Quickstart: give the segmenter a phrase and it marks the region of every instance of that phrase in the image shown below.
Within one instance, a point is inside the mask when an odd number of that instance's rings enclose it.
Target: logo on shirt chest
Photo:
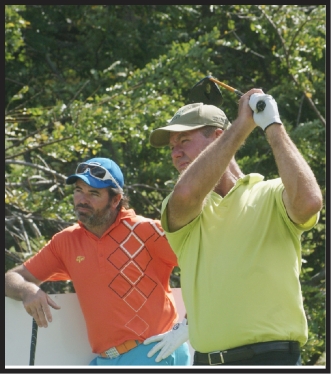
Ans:
[[[84,259],[85,261],[85,256],[77,256],[76,259],[77,262],[79,263],[83,261]]]

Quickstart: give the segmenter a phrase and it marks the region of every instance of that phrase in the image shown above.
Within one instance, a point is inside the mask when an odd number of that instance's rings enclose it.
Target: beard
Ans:
[[[104,208],[96,210],[89,206],[84,204],[78,204],[74,209],[77,219],[81,221],[86,227],[91,227],[91,228],[100,226],[104,226],[108,222],[112,222],[113,218],[117,215],[117,211],[112,211],[110,208],[111,206],[109,202]],[[86,211],[82,212],[76,209],[80,207],[86,208],[90,209],[90,212]]]

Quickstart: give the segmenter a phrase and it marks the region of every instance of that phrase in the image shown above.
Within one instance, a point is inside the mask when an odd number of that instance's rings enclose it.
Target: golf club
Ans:
[[[221,86],[234,93],[240,97],[244,94],[242,92],[222,82],[211,76],[207,76],[199,81],[191,90],[189,94],[189,99],[190,97],[191,102],[202,102],[205,104],[209,104],[213,105],[218,106],[222,103],[223,99],[222,94],[217,85]],[[263,111],[266,105],[264,101],[260,100],[257,104],[256,107],[259,112]],[[210,82],[214,82],[213,86]],[[218,90],[215,89],[216,86]]]
[[[33,317],[32,326],[31,344],[30,347],[30,357],[29,366],[34,366],[36,349],[37,339],[38,326],[34,318]]]
[[[201,102],[208,105],[213,105],[218,107],[222,104],[223,100],[222,92],[217,84],[209,79],[205,78],[194,85],[189,92],[189,99],[190,103],[194,103]]]
[[[230,91],[235,93],[236,95],[240,97],[244,94],[243,93],[236,89],[220,81],[219,81],[215,78],[211,76],[206,77],[206,78],[216,83]]]

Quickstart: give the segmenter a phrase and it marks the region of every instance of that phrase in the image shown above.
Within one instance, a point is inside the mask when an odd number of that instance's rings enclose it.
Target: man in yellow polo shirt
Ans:
[[[289,137],[280,119],[275,99],[258,89],[252,89],[240,98],[237,118],[231,125],[222,110],[214,106],[197,103],[187,105],[179,109],[167,126],[156,129],[150,135],[150,143],[156,147],[170,146],[173,164],[180,174],[173,191],[163,202],[161,222],[169,242],[177,256],[181,272],[182,293],[187,313],[190,343],[195,350],[194,365],[301,365],[300,347],[307,341],[307,323],[303,306],[299,277],[301,266],[301,249],[300,238],[303,231],[311,229],[317,222],[322,204],[322,195],[312,171]],[[263,129],[278,166],[279,178],[265,181],[262,175],[255,173],[244,175],[235,160],[236,152],[256,126]],[[257,101],[265,101],[265,110],[257,111]]]

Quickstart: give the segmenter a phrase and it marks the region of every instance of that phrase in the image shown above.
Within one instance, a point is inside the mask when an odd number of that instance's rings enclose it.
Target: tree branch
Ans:
[[[18,160],[14,160],[10,159],[9,160],[5,160],[5,164],[17,164],[34,168],[40,170],[44,171],[46,173],[51,174],[63,180],[64,182],[67,178],[67,177],[63,175],[45,167],[27,162]]]
[[[322,269],[322,270],[313,276],[312,277],[309,281],[303,282],[304,285],[315,286],[316,286],[320,285],[321,281],[325,280],[325,268]]]
[[[62,138],[58,140],[55,140],[51,142],[41,144],[35,147],[30,148],[15,155],[11,155],[8,157],[17,157],[23,154],[28,153],[34,150],[42,148],[46,146],[70,139],[74,136],[72,135],[70,135],[70,136]]]

